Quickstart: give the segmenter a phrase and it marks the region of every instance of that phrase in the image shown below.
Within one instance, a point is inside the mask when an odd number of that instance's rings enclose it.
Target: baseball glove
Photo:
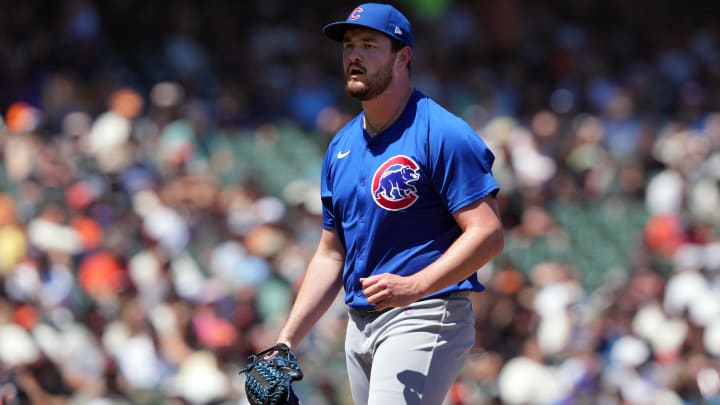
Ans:
[[[249,357],[250,363],[239,374],[246,374],[245,388],[247,397],[251,405],[298,405],[299,401],[293,390],[291,383],[303,379],[303,373],[298,364],[296,356],[287,345],[280,343]]]

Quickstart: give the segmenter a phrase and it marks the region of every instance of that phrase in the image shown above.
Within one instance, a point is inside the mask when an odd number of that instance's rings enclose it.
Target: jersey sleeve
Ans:
[[[334,213],[332,205],[332,176],[330,164],[331,160],[329,158],[330,154],[329,149],[324,158],[322,166],[320,190],[322,205],[322,225],[324,229],[331,230],[335,229],[335,222]]]
[[[429,136],[429,150],[431,170],[431,180],[435,189],[446,202],[448,210],[452,213],[489,195],[495,195],[500,189],[492,174],[492,167],[494,160],[494,154],[476,132],[465,122],[457,118]]]

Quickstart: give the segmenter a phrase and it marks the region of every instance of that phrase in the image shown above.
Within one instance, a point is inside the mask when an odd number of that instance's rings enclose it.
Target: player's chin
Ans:
[[[346,89],[349,91],[366,91],[368,87],[366,83],[356,78],[348,78],[346,81]]]
[[[368,86],[363,82],[354,79],[350,79],[346,81],[345,89],[346,93],[352,97],[361,98],[368,92]]]

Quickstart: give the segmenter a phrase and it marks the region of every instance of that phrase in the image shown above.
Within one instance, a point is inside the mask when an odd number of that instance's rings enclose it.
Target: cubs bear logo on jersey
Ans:
[[[385,161],[375,172],[373,176],[371,190],[374,201],[381,207],[387,210],[396,211],[404,209],[412,205],[419,197],[414,183],[419,180],[420,177],[418,164],[408,156],[402,155],[397,155]]]

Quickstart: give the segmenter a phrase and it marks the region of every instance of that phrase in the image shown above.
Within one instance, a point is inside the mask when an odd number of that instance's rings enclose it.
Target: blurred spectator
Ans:
[[[325,145],[339,127],[358,112],[339,95],[334,49],[317,46],[322,23],[347,13],[346,6],[311,0],[293,8],[276,1],[202,3],[158,1],[99,2],[84,0],[49,2],[21,1],[0,16],[0,400],[4,404],[244,404],[243,380],[237,373],[250,354],[270,344],[291,302],[320,230],[319,170]],[[506,253],[478,272],[488,290],[473,297],[478,334],[474,351],[446,404],[543,403],[663,404],[720,403],[720,43],[717,14],[707,2],[484,2],[427,0],[401,3],[420,20],[415,34],[428,39],[415,55],[424,60],[412,74],[430,95],[467,119],[495,152],[500,205],[507,232]],[[297,390],[307,404],[350,404],[339,347],[346,315],[338,301],[298,351],[306,376]]]

